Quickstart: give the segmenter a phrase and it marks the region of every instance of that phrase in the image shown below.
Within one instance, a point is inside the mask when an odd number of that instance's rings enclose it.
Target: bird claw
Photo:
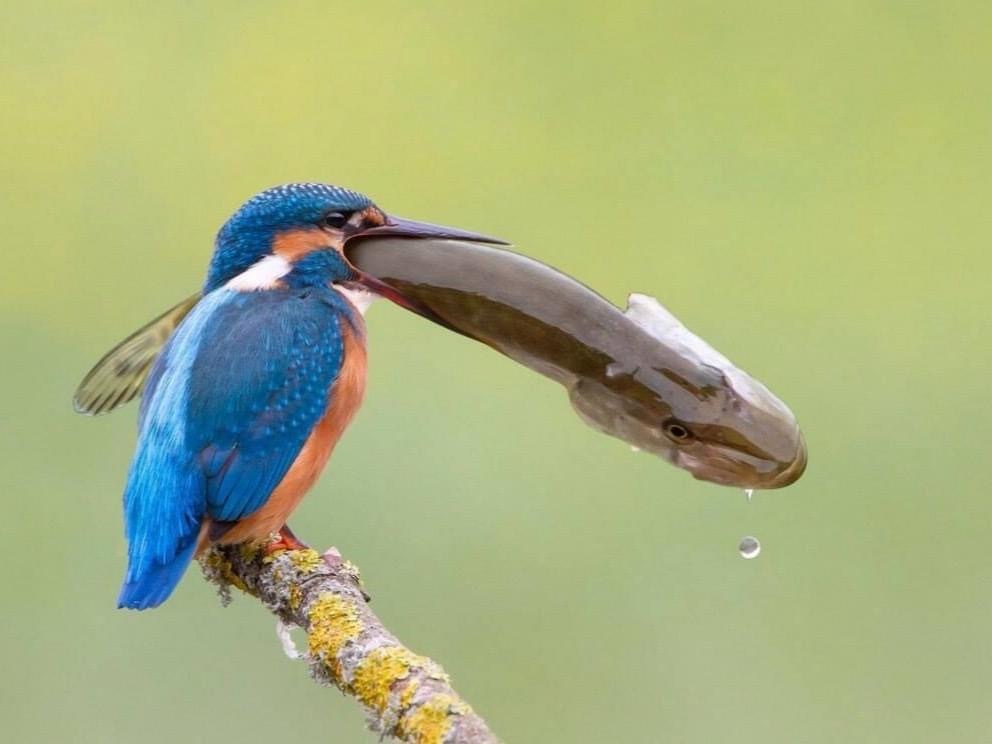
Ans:
[[[298,540],[288,526],[284,526],[265,546],[265,552],[269,555],[282,551],[292,551],[306,549],[308,546]]]

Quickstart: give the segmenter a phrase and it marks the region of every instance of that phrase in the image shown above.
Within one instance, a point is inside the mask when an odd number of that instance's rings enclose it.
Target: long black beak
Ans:
[[[359,243],[373,250],[376,239],[383,238],[419,240],[448,240],[503,245],[510,245],[507,241],[482,234],[451,227],[390,216],[386,216],[385,224],[367,228],[350,236],[346,242],[345,254],[347,259],[348,248],[354,248]],[[401,290],[352,265],[356,273],[355,282],[366,289],[387,299],[404,308],[455,332],[461,333],[417,300],[404,294]]]
[[[408,238],[460,240],[480,243],[510,245],[507,241],[481,234],[450,227],[391,216],[386,216],[386,224],[365,229],[350,239],[374,238],[380,236],[403,237]]]

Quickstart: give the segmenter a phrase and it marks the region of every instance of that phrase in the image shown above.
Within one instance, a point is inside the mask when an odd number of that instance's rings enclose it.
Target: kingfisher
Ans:
[[[301,546],[285,522],[320,475],[335,446],[362,402],[366,378],[366,330],[363,314],[372,300],[380,296],[423,314],[394,289],[354,267],[344,254],[347,241],[387,236],[414,239],[457,239],[496,244],[503,241],[476,233],[389,216],[364,195],[345,188],[319,183],[293,183],[264,190],[244,203],[219,230],[203,288],[203,296],[171,336],[149,372],[141,400],[137,442],[124,493],[124,517],[129,559],[117,606],[132,609],[156,608],[170,596],[193,558],[214,543],[266,543],[269,550]]]

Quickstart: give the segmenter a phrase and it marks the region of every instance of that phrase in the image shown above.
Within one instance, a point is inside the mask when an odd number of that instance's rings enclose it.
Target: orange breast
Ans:
[[[364,341],[359,334],[364,335],[364,328],[356,331],[346,319],[342,318],[344,353],[342,367],[331,391],[327,410],[312,432],[286,475],[263,506],[250,516],[238,522],[219,539],[223,543],[237,543],[247,541],[263,541],[282,527],[321,473],[334,447],[361,404],[365,391],[367,362]],[[363,322],[356,313],[358,324]]]

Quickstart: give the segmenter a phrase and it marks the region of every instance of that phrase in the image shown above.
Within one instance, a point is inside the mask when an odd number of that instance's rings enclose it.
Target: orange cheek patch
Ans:
[[[368,226],[372,225],[377,226],[384,225],[386,221],[382,212],[375,206],[365,208],[361,213],[363,225]]]
[[[314,228],[304,228],[300,229],[290,230],[277,234],[273,242],[273,248],[275,253],[289,261],[293,262],[314,251],[332,247],[340,250],[340,238],[335,237],[320,229]]]

